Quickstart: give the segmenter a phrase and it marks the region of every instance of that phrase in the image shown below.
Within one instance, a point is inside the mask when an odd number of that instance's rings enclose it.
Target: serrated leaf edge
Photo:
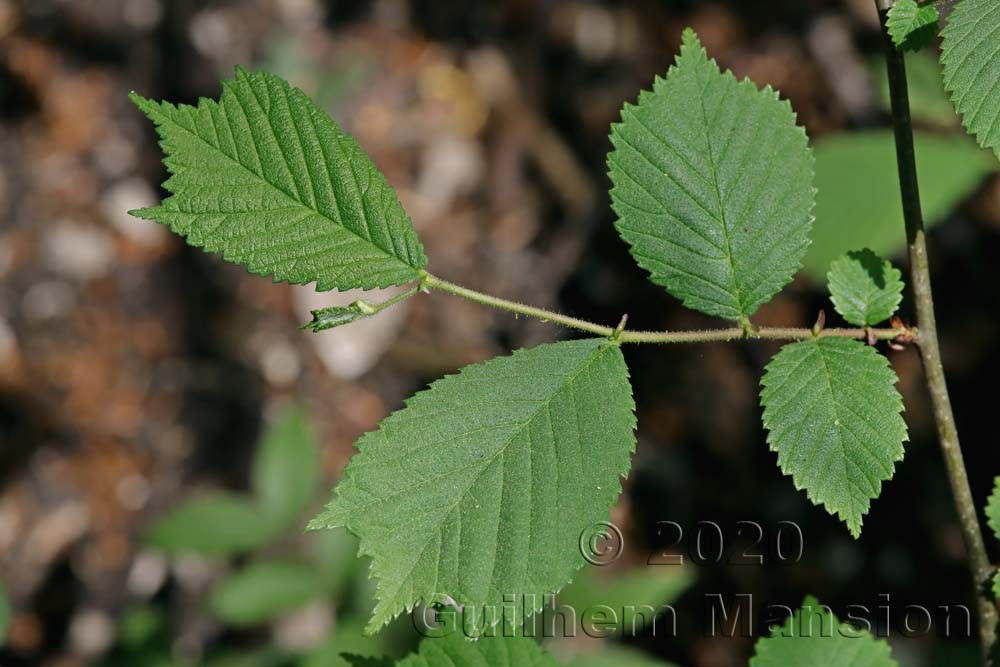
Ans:
[[[343,528],[359,539],[359,557],[370,557],[369,579],[382,580],[385,576],[378,571],[374,553],[367,541],[351,527],[347,514],[337,508],[340,483],[353,478],[354,470],[348,465],[334,490],[334,496],[321,513],[308,524],[307,530]],[[403,406],[380,420],[375,428],[360,437],[356,443],[356,447],[367,434],[378,430],[395,415],[408,409],[415,398],[431,391],[434,384],[445,379],[460,376],[464,370],[474,367],[484,368],[495,362],[510,358],[533,348],[520,348],[507,355],[491,358],[480,363],[467,365],[453,373],[443,375],[425,388],[403,400]],[[410,614],[417,605],[454,604],[453,600],[449,598],[427,600],[422,598],[403,605],[404,611],[387,615],[378,611],[387,600],[376,595],[378,603],[372,617],[364,630],[365,635],[374,635],[401,613]],[[581,554],[579,562],[567,580],[550,592],[556,594],[572,582],[574,575],[587,563]],[[616,342],[602,339],[583,339],[603,343],[595,346],[595,352],[602,352],[609,347],[621,348]],[[623,489],[622,482],[627,479],[630,468],[615,481],[614,496],[619,497]],[[637,424],[633,400],[629,426],[634,434]],[[634,436],[630,441],[628,452],[630,457],[635,454],[636,442]],[[532,605],[530,611],[535,614],[544,608],[544,599],[537,606]],[[623,363],[626,383],[630,383],[631,375],[627,364]],[[598,356],[594,354],[593,359],[579,369],[577,374],[582,373]],[[357,448],[355,456],[362,451]],[[492,619],[498,622],[504,619]]]
[[[171,194],[158,205],[128,210],[128,214],[140,219],[153,221],[161,224],[156,216],[164,204],[175,195],[168,184],[175,173],[171,152],[167,148],[167,139],[162,126],[166,123],[193,136],[212,150],[219,150],[205,142],[202,137],[170,119],[163,111],[164,107],[177,111],[191,110],[196,111],[204,104],[219,104],[222,97],[239,78],[260,74],[274,77],[291,92],[303,95],[311,104],[310,113],[322,113],[311,99],[300,88],[292,86],[283,79],[263,71],[253,72],[237,64],[235,68],[236,78],[222,80],[221,85],[220,101],[205,97],[199,97],[197,105],[175,104],[165,100],[157,102],[130,90],[128,97],[143,113],[153,121],[160,138],[157,143],[164,155],[163,162],[170,175],[161,186]],[[403,279],[370,279],[357,285],[361,289],[379,289],[402,285],[420,278],[420,273],[427,265],[428,261],[422,245],[413,228],[411,219],[405,212],[394,188],[389,188],[407,219],[416,256],[411,258],[408,243],[402,245],[407,248],[407,261],[380,248],[387,256],[412,270],[412,275]],[[273,283],[287,282],[293,285],[307,285],[316,282],[316,291],[328,291],[337,288],[320,280],[279,279],[266,269],[254,269],[242,261],[233,257],[231,251],[209,249],[190,240],[188,235],[175,230],[168,224],[172,231],[184,238],[186,244],[222,258],[228,262],[240,265],[253,275],[272,278]],[[331,223],[369,243],[367,239],[316,209],[296,199],[256,173],[249,172],[269,187],[277,189],[300,205],[311,210]],[[337,123],[327,116],[341,136],[357,143],[352,136],[342,130]],[[228,160],[250,172],[244,164],[227,156]],[[371,161],[369,156],[358,146],[359,150]]]
[[[890,480],[878,480],[878,494],[872,498],[866,498],[862,501],[864,510],[861,514],[856,524],[840,510],[836,510],[836,516],[847,525],[850,533],[856,540],[860,537],[864,517],[870,510],[872,500],[880,495],[883,483]],[[808,499],[816,506],[824,509],[829,513],[833,514],[822,501],[816,498],[814,492],[797,481],[793,473],[779,466],[783,475],[792,478],[794,488],[798,491],[805,491]],[[762,423],[767,432],[766,440],[770,451],[778,453],[777,443],[773,442],[773,433],[769,420],[762,417]],[[898,379],[888,359],[869,346],[864,346],[880,358],[895,380],[889,385],[895,389]],[[892,459],[892,472],[894,477],[896,464],[904,459],[905,452],[901,452]],[[895,391],[895,397],[899,407],[898,414],[903,415],[904,407],[901,396]],[[759,393],[762,402],[768,388],[764,386]],[[902,442],[909,442],[908,430],[904,430]],[[813,338],[800,342],[818,341],[820,338]],[[767,413],[766,406],[762,412]]]
[[[626,114],[639,107],[644,96],[655,94],[658,88],[666,84],[667,80],[679,67],[686,48],[696,48],[710,65],[716,69],[723,77],[741,87],[748,88],[780,103],[791,115],[794,129],[805,139],[809,157],[809,171],[815,175],[815,156],[809,136],[804,127],[798,123],[798,114],[788,99],[783,99],[778,91],[768,84],[761,88],[747,76],[739,80],[731,69],[722,69],[715,58],[710,56],[693,28],[689,27],[682,32],[682,48],[676,55],[665,76],[655,75],[651,88],[639,90],[635,104],[625,100],[620,112],[620,121],[611,123],[610,132],[611,137],[619,136],[620,129],[625,123]],[[804,265],[804,259],[813,240],[807,236],[795,269],[776,291],[775,295],[792,282]],[[619,204],[616,195],[617,186],[612,178],[612,185],[609,194],[616,219],[613,224],[620,237],[630,246],[623,236],[623,230],[620,224],[622,213],[618,208]],[[815,222],[816,197],[818,190],[814,185],[810,185],[811,204],[807,219],[802,226],[811,230]],[[741,312],[734,317],[724,318],[734,321],[744,321],[757,311],[746,313],[747,307],[742,302],[740,290],[737,286],[735,296]],[[650,281],[662,287],[667,287],[653,278],[653,271],[648,262],[632,255],[636,262],[648,275]],[[686,307],[702,312],[700,308],[692,304],[692,298],[679,298]],[[612,173],[611,150],[606,157],[606,166],[610,178]],[[731,253],[726,253],[732,274],[736,274]]]

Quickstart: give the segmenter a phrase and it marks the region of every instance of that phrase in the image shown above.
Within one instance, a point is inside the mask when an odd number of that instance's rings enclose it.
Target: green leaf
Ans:
[[[988,524],[997,540],[1000,540],[1000,475],[994,479],[994,488],[989,498],[985,511]]]
[[[665,78],[655,80],[652,92],[642,91],[637,105],[624,105],[621,123],[612,126],[611,138],[614,148],[608,157],[613,207],[618,216],[616,227],[639,265],[650,272],[652,280],[690,307],[732,321],[749,317],[794,277],[806,250],[814,205],[813,159],[804,130],[798,126],[790,104],[769,87],[761,91],[749,80],[738,81],[730,72],[721,73],[714,60],[709,60],[694,31],[684,32],[681,53]]]
[[[603,647],[596,651],[588,653],[581,653],[577,655],[566,664],[570,667],[672,667],[672,663],[668,663],[651,657],[641,650],[616,644],[606,640]]]
[[[992,149],[1000,156],[1000,59],[997,52],[997,37],[1000,32],[1000,4],[994,0],[961,0],[953,10],[942,33],[943,38],[941,60],[943,65],[945,87],[952,95],[952,100],[967,130],[975,136],[982,147]]]
[[[1000,572],[994,574],[993,581],[993,590],[995,600],[1000,600]]]
[[[305,655],[298,663],[298,667],[345,667],[356,664],[385,665],[392,667],[394,661],[390,658],[362,658],[357,655],[352,655],[352,658],[346,658],[343,654],[361,654],[380,653],[383,649],[384,635],[370,636],[363,635],[363,624],[351,616],[342,616],[343,609],[338,606],[338,616],[332,633],[322,644]],[[371,661],[366,664],[364,660]]]
[[[344,526],[361,538],[360,554],[372,556],[378,603],[368,628],[371,632],[421,600],[428,605],[452,600],[477,614],[487,605],[502,606],[504,594],[533,595],[539,609],[545,593],[559,590],[585,562],[578,547],[581,532],[608,517],[609,507],[615,502],[635,444],[633,405],[626,367],[620,349],[604,340],[580,340],[539,346],[468,368],[435,382],[407,401],[407,407],[384,420],[378,430],[363,436],[328,509],[310,524],[311,529]]]
[[[314,569],[306,564],[295,562],[270,561],[252,564],[228,577],[212,591],[207,606],[214,617],[232,626],[245,626],[257,624],[274,618],[305,605],[323,594],[322,586],[317,586],[318,576]]]
[[[813,242],[806,257],[806,267],[815,278],[823,280],[832,261],[850,250],[865,247],[884,257],[891,257],[904,249],[906,240],[898,181],[894,141],[891,129],[832,135],[816,143],[816,182],[818,189],[815,227],[812,234]],[[918,132],[914,139],[924,215],[928,226],[940,222],[964,199],[972,193],[997,166],[996,159],[964,136],[942,137]]]
[[[769,430],[768,443],[778,454],[778,464],[783,472],[792,476],[796,489],[806,489],[808,498],[844,520],[853,536],[860,536],[863,515],[868,511],[871,499],[879,495],[882,481],[892,478],[895,462],[902,459],[908,430],[901,416],[902,400],[895,386],[897,379],[886,358],[858,340],[831,337],[818,337],[786,345],[768,365],[762,380],[763,424]]]
[[[166,625],[164,615],[159,609],[149,606],[138,606],[124,609],[118,619],[118,632],[117,641],[123,646],[132,649],[138,649],[155,641],[157,637],[162,635]]]
[[[265,647],[260,649],[250,650],[225,650],[198,664],[204,667],[285,667],[288,663],[288,655],[281,649],[270,647]],[[178,663],[177,667],[191,664],[190,662]]]
[[[815,598],[807,597],[801,608],[781,626],[773,627],[771,637],[759,639],[756,644],[754,657],[750,660],[749,667],[828,667],[836,665],[855,667],[898,667],[898,663],[892,658],[890,647],[887,642],[875,638],[869,633],[839,621],[829,608],[819,604]]]
[[[906,51],[917,51],[929,46],[936,36],[938,28],[939,12],[933,5],[920,6],[915,0],[897,0],[889,11],[886,25],[893,42],[900,49]]]
[[[943,85],[941,64],[936,56],[928,52],[906,54],[905,59],[911,115],[914,121],[950,128],[957,126],[960,120]],[[887,114],[891,112],[891,103],[886,63],[885,58],[880,56],[871,60],[872,75],[880,93],[880,105]]]
[[[453,632],[447,636],[439,638],[425,638],[419,645],[418,652],[396,663],[397,667],[448,667],[481,665],[485,667],[558,667],[558,663],[533,640],[525,637],[482,637],[475,641],[471,641],[460,632]]]
[[[9,605],[4,588],[0,585],[0,646],[4,645],[10,621],[11,614]]]
[[[219,556],[250,551],[270,541],[274,536],[275,530],[268,522],[262,521],[258,508],[249,498],[229,493],[214,492],[198,496],[174,508],[164,517],[154,523],[147,536],[147,543],[173,553],[192,551]]]
[[[133,93],[130,98],[157,126],[171,176],[163,185],[172,195],[159,206],[132,211],[132,215],[165,223],[189,242],[248,268],[253,273],[297,284],[315,282],[318,290],[383,287],[416,281],[427,261],[421,245],[393,190],[354,139],[347,135],[303,93],[273,75],[236,68],[236,79],[224,82],[220,102],[202,99],[197,107],[152,102]]]
[[[895,313],[902,298],[903,285],[901,272],[888,261],[882,259],[870,250],[864,249],[859,251],[852,251],[834,261],[828,274],[828,285],[834,307],[849,323],[859,326],[873,326],[887,320]]]
[[[309,431],[305,414],[299,406],[293,406],[285,410],[265,434],[255,461],[252,473],[253,486],[264,520],[283,527],[295,521],[308,504],[314,493],[319,479],[319,451],[317,443]]]
[[[390,658],[386,657],[376,657],[364,656],[351,653],[341,653],[337,656],[351,667],[394,667],[397,663]],[[340,667],[338,662],[328,663],[324,662],[316,667]]]
[[[339,596],[348,591],[356,577],[364,580],[364,572],[367,568],[364,562],[356,557],[358,546],[357,538],[346,531],[340,530],[311,532],[304,538],[310,560],[316,570],[318,579],[323,587],[330,591],[332,596]]]
[[[582,617],[583,610],[602,605],[621,610],[629,606],[641,607],[650,606],[655,608],[672,602],[693,583],[694,577],[687,568],[676,566],[665,566],[634,568],[617,574],[602,572],[605,568],[589,565],[579,572],[572,582],[561,591],[558,598],[559,604],[574,607]]]

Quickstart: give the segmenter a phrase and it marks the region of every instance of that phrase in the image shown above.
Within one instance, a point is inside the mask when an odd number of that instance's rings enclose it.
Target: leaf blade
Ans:
[[[937,8],[932,5],[921,6],[914,0],[897,0],[890,9],[887,17],[886,26],[895,46],[904,51],[918,51],[930,45],[936,35],[940,16]]]
[[[191,551],[220,556],[250,551],[268,542],[275,534],[274,527],[267,522],[261,522],[257,507],[249,498],[225,492],[211,492],[196,496],[176,507],[153,524],[146,537],[148,543],[172,553]]]
[[[11,618],[11,612],[10,607],[5,590],[0,584],[0,648],[6,643],[7,634]]]
[[[985,511],[987,518],[987,522],[997,540],[1000,540],[1000,477],[996,477],[994,481],[994,487],[992,492],[988,499],[987,505]]]
[[[891,130],[874,130],[830,135],[815,143],[817,197],[816,220],[805,262],[807,271],[819,280],[824,279],[832,261],[844,253],[864,246],[884,257],[893,257],[906,247],[893,135]],[[914,137],[924,216],[928,227],[941,223],[957,204],[970,195],[997,166],[996,159],[966,136],[943,136],[917,131]]]
[[[262,438],[252,469],[252,485],[260,508],[266,519],[278,526],[286,526],[295,520],[308,504],[319,480],[319,452],[318,445],[309,430],[305,413],[300,406],[290,406],[281,413]]]
[[[847,322],[862,327],[873,326],[890,318],[896,311],[902,299],[903,284],[900,270],[868,249],[852,251],[833,262],[827,275],[829,292],[835,308]]]
[[[558,663],[553,656],[542,649],[536,641],[523,636],[511,637],[484,637],[471,641],[458,631],[454,631],[442,638],[425,638],[420,644],[417,652],[395,663],[399,667],[454,667],[460,665],[482,665],[492,667],[558,667]]]
[[[761,403],[768,444],[778,455],[778,465],[785,474],[791,475],[797,489],[805,489],[810,500],[843,519],[854,537],[860,536],[862,519],[869,509],[871,499],[879,495],[882,482],[891,478],[897,461],[903,458],[903,442],[907,439],[906,426],[900,415],[903,409],[902,400],[895,386],[897,379],[886,358],[859,341],[832,337],[818,337],[786,345],[770,362],[762,379]]]
[[[828,608],[818,603],[815,598],[808,597],[800,608],[781,626],[774,626],[771,636],[759,639],[755,646],[755,655],[750,659],[749,667],[786,667],[791,664],[800,667],[825,667],[829,665],[850,665],[854,667],[898,667],[898,663],[893,658],[888,643],[846,623],[841,623]]]
[[[129,98],[156,124],[171,176],[163,185],[172,194],[159,206],[131,211],[134,216],[164,223],[190,243],[244,266],[253,273],[296,284],[316,282],[317,290],[384,287],[416,281],[427,261],[421,245],[393,190],[354,139],[347,135],[303,93],[273,75],[236,68],[236,79],[225,81],[219,102],[202,99],[197,107],[157,103],[132,93]]]
[[[996,52],[996,38],[1000,31],[1000,5],[992,0],[961,0],[952,11],[943,30],[941,61],[943,66],[945,87],[952,95],[952,100],[968,132],[976,137],[981,147],[991,149],[1000,157],[1000,60]]]
[[[316,585],[317,576],[314,570],[305,564],[292,561],[264,561],[251,564],[220,582],[211,592],[208,599],[208,608],[214,617],[230,625],[240,627],[262,623],[305,605],[322,595],[324,590]]]
[[[311,529],[344,526],[361,538],[361,553],[373,557],[371,573],[378,582],[378,603],[368,630],[374,630],[418,601],[430,604],[452,600],[475,611],[502,602],[503,594],[535,594],[539,607],[544,593],[560,589],[583,563],[578,536],[591,525],[604,519],[618,494],[634,447],[634,410],[626,367],[619,348],[602,340],[581,340],[540,346],[463,369],[436,382],[407,401],[407,407],[384,420],[378,430],[363,436],[327,510],[310,525]]]
[[[664,79],[656,79],[652,92],[642,91],[637,105],[624,105],[621,122],[612,126],[611,138],[614,148],[608,157],[613,207],[618,216],[616,227],[639,265],[649,271],[651,280],[684,302],[685,306],[731,320],[746,319],[783,287],[799,268],[807,246],[815,195],[812,185],[813,161],[804,130],[796,124],[795,113],[769,88],[760,91],[748,79],[738,83],[731,72],[722,73],[704,50],[694,32],[687,29],[677,61]]]

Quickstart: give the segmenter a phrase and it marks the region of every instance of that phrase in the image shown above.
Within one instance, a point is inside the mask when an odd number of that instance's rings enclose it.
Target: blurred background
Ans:
[[[359,436],[429,381],[469,363],[568,334],[440,294],[418,297],[372,319],[318,335],[299,330],[310,309],[352,301],[358,294],[317,293],[254,277],[125,212],[158,201],[165,173],[151,124],[127,101],[127,91],[183,103],[214,96],[236,63],[269,70],[300,86],[356,137],[395,186],[425,245],[434,274],[479,289],[614,325],[625,312],[632,328],[694,328],[720,324],[684,308],[644,278],[613,230],[605,166],[610,122],[673,61],[683,27],[692,25],[721,66],[781,90],[812,137],[817,155],[818,221],[805,271],[754,319],[759,324],[810,325],[823,307],[827,263],[842,251],[868,246],[901,262],[903,231],[879,60],[882,44],[871,0],[619,0],[444,2],[437,0],[0,0],[0,636],[0,666],[335,666],[342,651],[403,656],[418,639],[406,618],[372,639],[360,636],[373,594],[352,539],[340,532],[303,535],[303,524],[320,508]],[[781,475],[761,429],[757,380],[776,346],[758,343],[626,349],[639,409],[638,453],[614,518],[627,542],[622,557],[607,567],[587,567],[566,595],[576,603],[672,603],[677,612],[677,635],[598,642],[585,637],[557,641],[552,649],[574,664],[746,665],[754,638],[705,636],[706,595],[754,594],[755,603],[797,606],[808,592],[837,610],[852,604],[892,607],[892,625],[906,605],[973,605],[965,558],[914,350],[887,351],[900,378],[911,436],[906,458],[874,504],[858,541]],[[932,52],[908,57],[921,175],[945,359],[977,505],[983,506],[1000,462],[995,420],[1000,332],[1000,164],[965,137],[949,105]],[[907,640],[892,626],[889,641],[903,666],[976,665],[976,642],[940,629]],[[753,533],[737,534],[742,519],[761,524],[765,567],[732,564],[729,556],[755,544]],[[802,527],[802,558],[775,558],[780,521]],[[646,565],[650,555],[683,554],[685,568]],[[676,521],[685,535],[657,529],[659,521]],[[698,527],[709,520],[721,526],[722,540]]]

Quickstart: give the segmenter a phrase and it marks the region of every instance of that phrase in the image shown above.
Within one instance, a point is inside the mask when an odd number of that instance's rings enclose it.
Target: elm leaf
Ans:
[[[800,608],[783,625],[774,627],[771,636],[759,639],[755,646],[755,653],[748,667],[829,667],[835,665],[855,667],[899,667],[892,657],[888,642],[873,637],[870,633],[839,621],[829,608],[819,604],[815,598],[808,597]]]
[[[873,326],[890,318],[896,311],[902,299],[903,284],[901,272],[888,261],[882,259],[870,250],[864,249],[859,251],[851,251],[832,263],[828,276],[828,285],[834,307],[849,323],[859,326]]]
[[[416,604],[452,603],[465,606],[466,614],[484,612],[472,623],[494,624],[501,619],[484,616],[488,605],[500,609],[509,595],[519,595],[539,609],[546,593],[559,591],[585,562],[579,546],[580,534],[598,522],[607,520],[635,446],[633,403],[627,370],[619,347],[603,339],[547,344],[473,366],[434,382],[361,439],[328,508],[310,524],[311,529],[343,526],[360,538],[360,553],[371,557],[378,602],[367,630],[371,632]]]
[[[1000,157],[1000,58],[997,51],[997,38],[1000,33],[1000,4],[995,0],[961,0],[952,11],[942,32],[942,50],[941,57],[945,87],[952,95],[952,101],[962,118],[965,128],[976,137],[982,147],[992,149]]]
[[[133,215],[165,224],[192,244],[223,255],[226,260],[245,266],[250,272],[295,284],[315,283],[318,290],[388,287],[417,280],[427,261],[412,224],[386,180],[353,138],[347,135],[302,92],[274,75],[237,68],[235,79],[223,82],[220,101],[201,99],[197,107],[159,103],[131,94],[132,101],[156,124],[171,176],[163,185],[172,194],[158,206],[131,211]]]
[[[651,91],[641,92],[637,105],[625,104],[621,122],[612,127],[611,138],[614,148],[608,157],[613,207],[618,216],[616,227],[638,264],[650,273],[651,280],[694,309],[737,322],[747,319],[788,283],[799,269],[808,244],[815,198],[812,151],[790,105],[769,87],[761,91],[749,80],[738,81],[730,71],[723,73],[707,55],[693,30],[686,30],[677,62],[663,79],[657,78]]]
[[[504,636],[482,637],[472,642],[459,631],[453,631],[442,637],[425,638],[419,645],[417,652],[397,661],[387,658],[373,658],[347,654],[343,656],[352,667],[426,667],[462,667],[466,666],[489,667],[558,667],[559,663],[533,639],[521,636]]]
[[[762,380],[763,425],[769,432],[767,439],[771,449],[778,453],[778,465],[785,474],[791,475],[796,488],[805,489],[810,500],[837,515],[846,523],[852,535],[857,538],[871,499],[879,496],[882,482],[893,477],[895,462],[903,458],[907,429],[900,414],[903,408],[902,399],[895,386],[897,379],[887,360],[872,347],[850,338],[814,337],[784,346],[768,365]]]
[[[904,51],[918,51],[930,45],[936,36],[940,16],[937,8],[932,5],[921,6],[914,0],[897,0],[890,9],[887,17],[886,26],[890,36],[895,46]]]
[[[1000,540],[1000,477],[996,477],[994,481],[994,489],[989,497],[985,512],[987,517],[987,522],[997,540]]]

